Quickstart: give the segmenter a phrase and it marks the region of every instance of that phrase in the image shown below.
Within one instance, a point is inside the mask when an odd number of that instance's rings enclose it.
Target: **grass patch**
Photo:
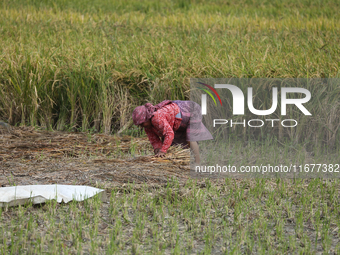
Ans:
[[[145,254],[154,253],[158,254],[171,253],[177,254],[246,253],[312,253],[323,252],[327,253],[338,252],[339,218],[339,200],[337,196],[338,181],[317,179],[313,180],[242,180],[226,179],[220,182],[208,180],[202,182],[189,181],[183,186],[171,179],[164,188],[152,189],[145,187],[135,188],[134,184],[112,190],[110,202],[102,204],[99,198],[90,199],[80,203],[58,204],[52,201],[44,205],[29,205],[5,209],[1,209],[2,220],[0,226],[3,234],[0,240],[2,253],[40,253],[47,250],[51,253],[105,253],[113,254],[130,253]]]

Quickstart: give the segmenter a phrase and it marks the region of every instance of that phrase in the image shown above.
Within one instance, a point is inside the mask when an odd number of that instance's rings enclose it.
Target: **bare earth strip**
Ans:
[[[50,132],[44,131],[36,131],[31,128],[14,128],[11,133],[3,132],[0,136],[0,170],[2,174],[0,178],[0,186],[16,185],[49,184],[55,183],[60,184],[89,185],[96,184],[106,188],[120,186],[125,183],[146,184],[165,184],[171,177],[175,177],[182,182],[187,180],[189,176],[189,151],[173,147],[166,159],[160,159],[149,156],[134,156],[143,153],[150,153],[151,148],[146,138],[119,137],[107,135],[91,135],[83,133]]]

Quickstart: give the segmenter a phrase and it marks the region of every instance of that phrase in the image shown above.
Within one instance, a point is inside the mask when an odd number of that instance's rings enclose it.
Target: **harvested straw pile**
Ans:
[[[65,132],[41,131],[26,127],[18,127],[6,133],[3,129],[0,135],[0,171],[4,172],[0,179],[0,185],[5,186],[13,185],[44,184],[57,183],[64,184],[95,185],[104,187],[116,186],[124,183],[132,183],[160,185],[167,182],[169,178],[174,177],[183,182],[189,178],[190,150],[177,147],[170,148],[166,158],[160,159],[152,156],[152,148],[146,138],[135,138],[127,136],[120,137],[101,134],[91,134],[76,132],[69,133]]]

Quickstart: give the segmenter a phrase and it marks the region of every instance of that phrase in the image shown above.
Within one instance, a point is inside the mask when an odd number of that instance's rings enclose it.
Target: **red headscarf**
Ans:
[[[133,112],[132,115],[133,121],[135,125],[139,125],[143,123],[152,118],[154,112],[166,105],[172,103],[172,101],[170,100],[165,100],[155,106],[154,106],[150,103],[144,104],[146,105],[136,107]]]

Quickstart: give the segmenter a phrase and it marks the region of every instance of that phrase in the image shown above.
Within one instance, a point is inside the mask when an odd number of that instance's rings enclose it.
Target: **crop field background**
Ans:
[[[314,77],[331,78],[339,77],[340,49],[339,33],[340,29],[338,11],[340,7],[338,1],[237,1],[150,1],[95,1],[3,0],[0,4],[0,117],[13,125],[24,124],[36,125],[62,130],[69,128],[92,129],[107,133],[118,130],[126,124],[134,107],[148,101],[156,103],[165,99],[189,99],[189,78],[220,77],[295,77],[310,78]],[[331,91],[333,97],[338,95],[339,88]],[[335,115],[339,116],[339,108],[335,108]]]
[[[157,160],[151,156],[152,149],[139,129],[130,126],[132,109],[147,102],[157,103],[165,99],[184,100],[190,98],[190,78],[254,78],[340,78],[340,2],[335,0],[270,1],[250,0],[211,1],[197,0],[136,1],[108,0],[0,0],[0,119],[13,125],[10,131],[0,127],[0,186],[55,183],[89,185],[106,189],[109,199],[105,204],[95,198],[82,203],[31,205],[0,209],[0,253],[5,254],[38,254],[46,252],[56,254],[315,254],[340,254],[340,184],[338,179],[192,179],[187,167],[190,157],[188,150],[173,148],[165,160]],[[313,88],[312,94],[318,98],[309,105],[315,115],[312,123],[305,122],[293,132],[281,134],[268,132],[263,142],[256,143],[242,130],[236,130],[222,146],[212,143],[207,146],[225,152],[226,162],[243,164],[266,163],[276,164],[295,163],[339,163],[340,87],[325,84]],[[268,87],[255,88],[258,95],[257,107],[268,107]],[[202,153],[203,160],[214,161],[208,154]],[[125,129],[121,138],[112,134]]]

